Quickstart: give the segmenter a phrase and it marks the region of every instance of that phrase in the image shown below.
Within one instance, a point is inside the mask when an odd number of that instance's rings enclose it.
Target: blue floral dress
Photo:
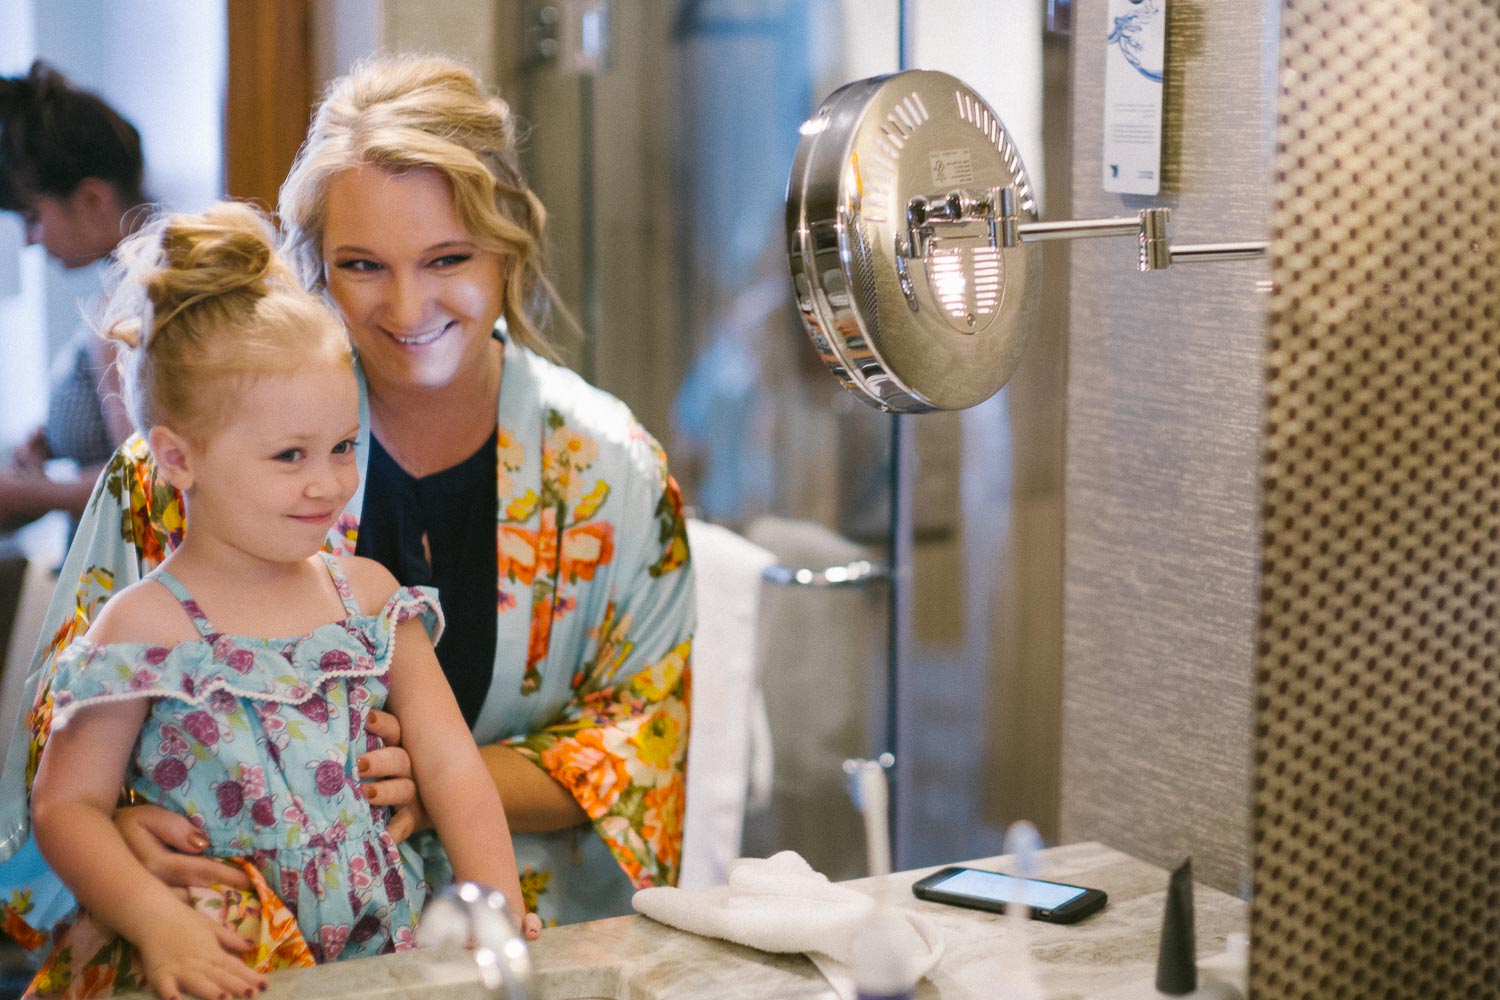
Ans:
[[[355,756],[380,744],[366,729],[368,713],[384,704],[397,624],[418,616],[433,636],[441,632],[441,613],[431,588],[399,589],[376,615],[362,614],[336,561],[323,555],[348,617],[294,639],[266,639],[224,635],[212,626],[178,580],[160,568],[149,575],[175,594],[202,637],[169,647],[125,643],[98,645],[82,638],[57,659],[55,726],[85,704],[141,697],[152,700],[127,782],[134,795],[187,816],[209,839],[208,856],[248,859],[290,908],[317,962],[368,956],[412,947],[416,919],[427,891],[419,855],[409,847],[395,845],[386,830],[387,810],[371,806],[360,792]]]

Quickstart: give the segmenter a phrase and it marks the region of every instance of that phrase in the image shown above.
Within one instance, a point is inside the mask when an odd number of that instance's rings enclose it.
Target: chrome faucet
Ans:
[[[484,987],[503,1000],[529,1000],[532,971],[528,950],[516,920],[511,914],[501,892],[469,882],[449,886],[427,906],[418,928],[418,942],[423,947],[461,946],[471,948]]]

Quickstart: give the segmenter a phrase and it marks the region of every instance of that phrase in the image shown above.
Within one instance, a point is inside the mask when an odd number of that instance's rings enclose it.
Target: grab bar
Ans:
[[[877,582],[889,580],[891,575],[888,565],[868,560],[858,560],[847,564],[832,566],[819,570],[808,568],[795,568],[779,564],[766,567],[762,572],[763,579],[775,585],[782,586],[825,588],[863,588]]]

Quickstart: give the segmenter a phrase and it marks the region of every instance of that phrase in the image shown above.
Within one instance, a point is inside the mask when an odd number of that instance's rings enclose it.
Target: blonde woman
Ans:
[[[539,331],[548,299],[543,242],[545,213],[517,167],[515,122],[509,108],[463,66],[437,58],[385,57],[366,63],[330,86],[282,192],[280,210],[290,254],[308,287],[325,291],[348,325],[360,377],[361,430],[354,451],[363,482],[326,538],[326,549],[373,557],[405,584],[437,587],[449,625],[436,652],[494,783],[504,797],[528,905],[550,924],[627,913],[633,889],[675,882],[681,847],[693,590],[680,497],[660,448],[623,405],[554,361]],[[50,727],[52,663],[113,594],[156,566],[181,541],[181,502],[135,439],[107,467],[69,555],[32,673],[26,739],[14,740],[0,786],[0,844],[13,851],[25,836],[25,791]],[[192,832],[169,816],[138,808],[118,821],[140,856],[180,885],[203,877]],[[401,807],[390,825],[398,840],[423,821],[407,755],[391,745],[361,758],[371,801]],[[442,858],[423,842],[432,881]],[[383,728],[391,744],[406,737]]]

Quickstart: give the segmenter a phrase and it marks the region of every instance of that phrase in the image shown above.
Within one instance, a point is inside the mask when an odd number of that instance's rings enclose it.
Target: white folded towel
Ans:
[[[862,892],[832,883],[794,851],[785,851],[765,859],[744,858],[730,865],[727,885],[701,889],[658,887],[638,891],[632,899],[636,912],[682,930],[726,940],[771,953],[808,953],[837,991],[847,990],[855,936],[872,912],[876,901]],[[913,979],[929,972],[943,955],[943,941],[934,923],[914,911],[895,907],[898,917],[895,947],[907,955]]]
[[[757,797],[764,799],[762,772],[769,771],[769,728],[757,657],[761,575],[776,557],[724,527],[688,518],[687,529],[696,580],[697,631],[694,638],[691,701],[692,738],[689,742],[684,832],[679,885],[695,889],[724,883],[728,866],[741,854],[745,816]]]

